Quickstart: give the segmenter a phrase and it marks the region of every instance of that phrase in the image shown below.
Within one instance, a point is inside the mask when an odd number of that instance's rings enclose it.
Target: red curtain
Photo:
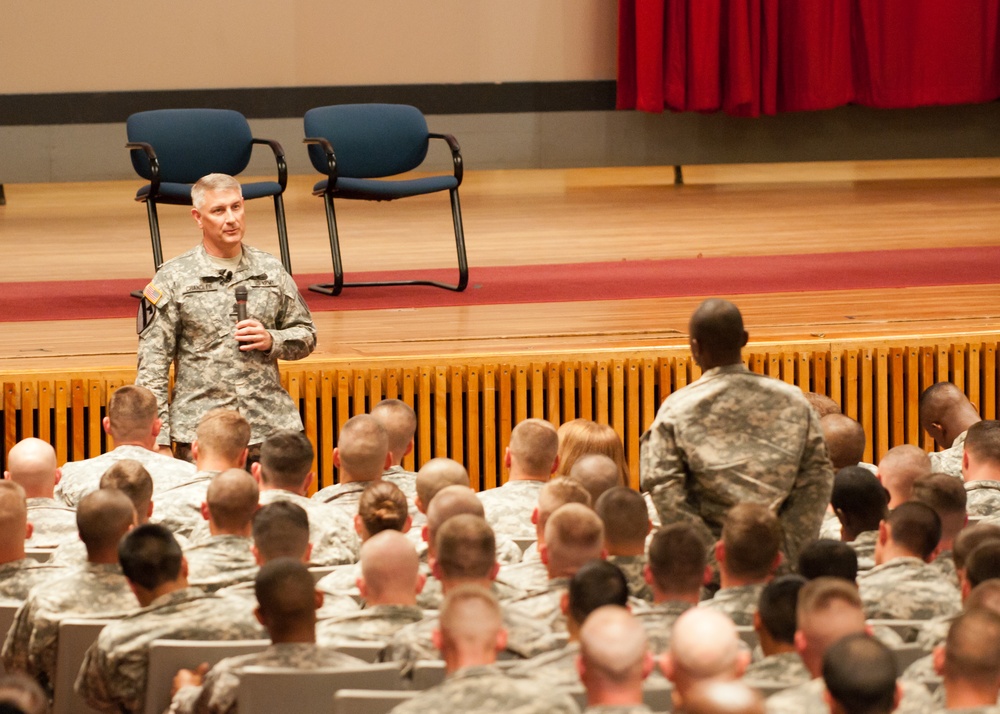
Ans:
[[[905,107],[992,101],[1000,96],[1000,53],[997,46],[1000,27],[1000,0],[645,0],[619,0],[618,107],[652,112],[673,111],[725,112],[739,116],[832,108],[853,102],[875,107]]]

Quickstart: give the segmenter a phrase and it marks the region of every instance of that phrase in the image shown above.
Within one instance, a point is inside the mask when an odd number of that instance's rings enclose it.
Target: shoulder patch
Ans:
[[[152,304],[156,305],[163,295],[162,291],[154,285],[151,281],[142,291],[143,296]]]

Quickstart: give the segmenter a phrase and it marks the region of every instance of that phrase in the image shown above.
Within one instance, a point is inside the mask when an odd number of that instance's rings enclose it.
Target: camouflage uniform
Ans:
[[[653,714],[652,710],[644,704],[622,705],[612,705],[595,705],[587,706],[583,711],[584,714]]]
[[[190,480],[196,471],[195,466],[189,462],[164,455],[137,445],[121,445],[111,451],[93,458],[64,464],[62,468],[62,477],[55,489],[55,496],[71,506],[76,506],[83,496],[98,489],[101,476],[115,463],[124,459],[138,460],[151,475],[154,486],[154,498],[159,492]]]
[[[861,532],[853,541],[847,543],[855,551],[858,561],[858,570],[861,571],[869,570],[875,566],[874,553],[875,547],[878,537],[878,530]]]
[[[417,605],[426,610],[438,610],[442,606],[444,595],[441,582],[432,575],[428,575],[423,588],[417,597]],[[491,585],[491,591],[500,603],[505,603],[526,596],[525,592],[508,584],[494,580]]]
[[[300,670],[309,670],[331,668],[360,668],[366,666],[366,662],[331,648],[309,643],[288,643],[284,644],[272,644],[263,651],[224,659],[215,664],[209,671],[200,687],[184,687],[175,696],[171,711],[186,714],[235,714],[237,710],[237,694],[244,667],[255,667],[293,668]]]
[[[25,542],[25,546],[31,548],[54,548],[64,542],[76,540],[78,536],[75,510],[66,507],[62,502],[49,498],[28,498],[27,503],[27,518],[33,527],[32,537]]]
[[[385,470],[382,475],[382,480],[390,482],[399,487],[406,497],[409,503],[413,505],[416,495],[416,473],[405,470],[402,466],[394,465]],[[413,515],[412,509],[410,514]]]
[[[76,567],[83,566],[88,560],[88,555],[85,544],[79,540],[69,542],[66,542],[54,549],[47,563],[51,565],[63,567]],[[190,544],[188,540],[185,536],[175,533],[174,537],[178,544],[183,550],[189,548]]]
[[[275,257],[244,244],[241,263],[228,281],[209,257],[202,244],[162,265],[144,292],[143,308],[153,303],[154,313],[139,337],[136,384],[150,389],[156,395],[163,427],[157,441],[162,444],[194,441],[197,424],[205,412],[217,407],[237,409],[251,425],[251,444],[259,443],[276,429],[303,430],[298,408],[281,385],[277,360],[298,360],[310,354],[316,345],[316,333],[311,316],[293,281]],[[247,316],[260,321],[269,331],[274,343],[269,351],[241,351],[233,335],[236,321],[234,291],[240,284],[248,288]],[[175,376],[172,403],[168,403],[169,371],[173,363]]]
[[[952,623],[956,619],[957,613],[945,616],[935,617],[924,622],[916,637],[915,642],[927,651],[931,651],[936,646],[945,642]]]
[[[378,642],[387,644],[397,632],[404,627],[420,621],[426,616],[424,610],[414,605],[375,605],[351,614],[318,621],[316,631],[317,642],[326,645],[333,645],[350,642]]]
[[[938,570],[942,578],[951,583],[955,587],[959,589],[960,585],[952,549],[945,551],[941,551],[931,563],[931,566]]]
[[[635,616],[645,628],[650,651],[656,654],[661,654],[669,648],[671,634],[674,623],[682,613],[695,606],[687,601],[671,600],[652,604],[648,609],[635,613]]]
[[[448,676],[443,683],[424,692],[394,708],[391,714],[438,714],[442,712],[464,712],[468,714],[508,714],[515,711],[519,714],[574,714],[579,711],[575,703],[568,695],[555,693],[545,686],[531,681],[510,679],[494,665],[463,668]]]
[[[506,670],[509,676],[524,679],[535,679],[547,686],[564,691],[571,689],[577,689],[582,685],[577,671],[576,664],[579,653],[579,643],[571,642],[561,648],[543,653],[515,665]]]
[[[22,558],[17,560],[0,564],[0,604],[18,604],[24,601],[33,587],[38,584],[62,575],[66,572],[63,568],[49,564],[42,564],[32,558]]]
[[[937,452],[933,452],[929,453],[931,464],[931,471],[935,473],[945,473],[959,478],[963,478],[962,468],[962,464],[964,453],[964,445],[967,435],[967,430],[958,435],[950,448]]]
[[[277,489],[269,489],[260,492],[260,502],[261,506],[278,501],[289,501],[302,507],[308,515],[312,548],[311,564],[319,566],[339,565],[357,562],[359,552],[359,541],[352,521],[343,511],[291,492]]]
[[[830,709],[824,699],[824,680],[820,677],[777,693],[766,699],[766,714],[829,714]],[[927,714],[936,710],[931,696],[923,685],[901,680],[902,694],[899,707],[894,711],[898,714]]]
[[[985,518],[1000,514],[1000,481],[992,480],[977,480],[964,483],[967,494],[967,513],[970,518]]]
[[[764,582],[757,584],[723,588],[718,591],[712,599],[700,602],[700,607],[716,610],[729,616],[737,626],[751,626],[753,622],[753,614],[756,612],[761,593],[765,586]]]
[[[827,539],[840,541],[842,538],[842,524],[838,516],[828,509],[824,516],[818,537],[821,539]]]
[[[537,505],[539,494],[546,482],[533,480],[511,480],[501,486],[477,493],[484,507],[486,521],[491,526],[498,538],[536,538],[535,526],[531,521],[532,514]]]
[[[507,612],[514,612],[528,619],[538,623],[549,632],[556,633],[566,633],[566,617],[561,608],[561,598],[567,591],[569,581],[568,577],[549,578],[545,589],[535,591],[521,598],[513,600],[507,604]]]
[[[933,655],[929,654],[910,664],[901,676],[904,680],[916,682],[926,686],[932,685],[937,688],[942,682],[942,677],[937,672],[934,666],[933,659]]]
[[[150,521],[162,524],[174,533],[190,537],[195,528],[205,521],[201,511],[201,506],[206,500],[208,487],[214,477],[220,471],[198,471],[191,479],[161,493],[154,503],[154,511]]]
[[[372,482],[349,482],[330,485],[318,491],[312,496],[313,500],[341,510],[351,518],[358,513],[359,502],[364,491]]]
[[[189,568],[188,579],[191,585],[199,587],[209,592],[241,582],[254,581],[259,568],[251,551],[252,538],[233,535],[215,535],[184,552]]]
[[[158,639],[220,640],[260,639],[266,636],[244,601],[207,594],[196,588],[185,588],[162,596],[149,605],[104,628],[95,643],[87,652],[75,685],[76,690],[91,707],[104,711],[143,712],[150,643]]]
[[[628,583],[629,592],[632,597],[652,603],[653,599],[652,589],[645,580],[644,569],[647,562],[647,555],[619,556],[609,555],[606,560],[618,567],[625,576]]]
[[[87,563],[84,567],[46,582],[43,587],[32,590],[24,604],[18,611],[3,648],[3,664],[7,671],[25,671],[45,686],[51,693],[56,673],[56,653],[59,623],[63,618],[84,616],[103,617],[120,617],[130,611],[138,609],[139,605],[118,564],[99,564]]]
[[[359,562],[335,567],[333,571],[323,576],[317,583],[317,589],[335,596],[348,596],[360,602],[362,598],[356,583],[363,573]]]
[[[810,681],[812,676],[805,666],[797,652],[785,652],[768,656],[748,666],[743,675],[744,680],[752,686],[754,682],[773,684],[778,684],[788,687],[796,686]]]
[[[958,590],[951,584],[942,580],[939,571],[916,557],[900,557],[880,565],[858,576],[858,585],[866,616],[871,619],[929,619],[933,617],[957,613],[961,608],[961,599]]]
[[[538,559],[525,561],[517,564],[503,566],[497,577],[497,581],[528,594],[543,591],[549,586],[549,579],[547,567]]]
[[[686,519],[705,526],[706,542],[720,538],[723,516],[733,505],[746,502],[765,504],[779,516],[785,537],[783,550],[788,562],[795,563],[802,548],[817,537],[832,492],[833,472],[817,417],[798,388],[778,380],[748,371],[742,363],[707,370],[698,380],[670,395],[663,403],[649,431],[642,436],[640,469],[643,490],[650,491],[664,525]]]

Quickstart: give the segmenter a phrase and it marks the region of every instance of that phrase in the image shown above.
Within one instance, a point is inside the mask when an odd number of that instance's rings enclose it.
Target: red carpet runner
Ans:
[[[296,275],[296,280],[312,311],[388,309],[466,305],[585,301],[808,291],[979,284],[1000,282],[1000,247],[985,247],[791,255],[490,267],[471,267],[469,288],[462,294],[429,287],[352,288],[333,298],[306,291],[307,285],[331,279],[329,275]],[[134,317],[138,301],[129,296],[129,291],[143,288],[143,281],[129,280],[0,283],[0,322]],[[439,270],[350,273],[345,278],[352,281],[415,277],[454,282],[457,270]]]

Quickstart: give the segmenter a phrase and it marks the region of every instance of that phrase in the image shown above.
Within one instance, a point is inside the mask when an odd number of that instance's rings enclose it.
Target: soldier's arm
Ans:
[[[316,347],[316,330],[309,310],[290,276],[283,272],[281,286],[283,303],[278,313],[275,326],[269,329],[273,342],[270,353],[276,359],[297,360],[308,356]]]
[[[649,430],[640,438],[640,473],[642,490],[649,492],[663,525],[686,520],[703,524],[703,520],[690,505],[687,499],[687,470],[685,461],[676,441],[673,422],[668,418],[662,418],[658,416]]]
[[[154,296],[158,295],[151,318],[140,334],[137,355],[137,371],[136,384],[150,389],[157,398],[158,415],[162,422],[162,427],[156,443],[160,445],[169,445],[171,441],[169,411],[169,370],[176,356],[177,338],[179,327],[179,311],[175,301],[165,287],[157,286]]]
[[[785,554],[794,566],[802,548],[818,536],[825,512],[830,500],[834,474],[818,419],[810,408],[808,412],[809,425],[797,475],[790,493],[779,514],[785,535]]]
[[[109,678],[114,676],[110,669],[103,652],[94,644],[87,652],[74,686],[75,691],[79,694],[90,707],[99,711],[119,711],[111,695],[109,684]]]

